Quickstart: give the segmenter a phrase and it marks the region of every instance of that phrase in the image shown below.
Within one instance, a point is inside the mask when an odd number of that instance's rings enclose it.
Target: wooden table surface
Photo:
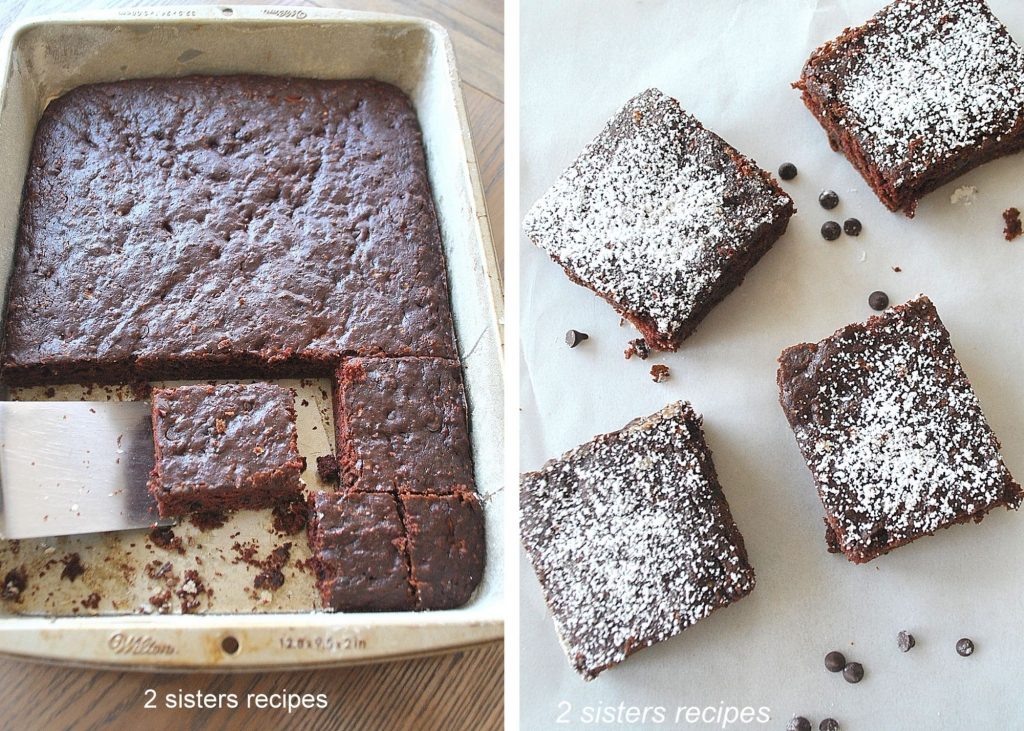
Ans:
[[[503,643],[497,642],[460,652],[416,660],[316,671],[221,674],[134,673],[75,669],[0,658],[0,729],[15,731],[70,729],[266,729],[353,729],[479,730],[500,729],[503,721]],[[499,262],[503,252],[503,10],[501,0],[334,0],[269,2],[217,3],[314,5],[417,15],[438,21],[450,31],[455,48]],[[227,710],[184,711],[144,708],[147,688],[162,696],[176,691],[238,694],[288,692],[327,693],[330,707],[323,711]],[[22,15],[82,8],[201,3],[156,1],[142,2],[43,0],[0,0],[0,29]]]

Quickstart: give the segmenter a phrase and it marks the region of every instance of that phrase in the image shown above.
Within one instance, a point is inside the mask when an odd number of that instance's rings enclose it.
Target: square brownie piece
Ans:
[[[417,609],[446,609],[458,607],[466,603],[482,579],[485,560],[485,549],[483,512],[475,494],[464,491],[450,495],[404,494],[399,497],[408,546],[412,587],[415,591]]]
[[[780,400],[817,487],[825,512],[826,540],[831,550],[841,550],[851,562],[863,563],[922,536],[957,523],[979,520],[994,507],[1018,508],[1024,493],[1009,473],[999,453],[1000,444],[987,423],[975,393],[954,352],[948,334],[929,298],[922,296],[861,324],[851,324],[816,344],[799,344],[782,352],[778,374]]]
[[[337,611],[393,611],[414,609],[414,596],[410,582],[405,536],[394,495],[384,493],[330,493],[317,491],[310,498],[311,514],[308,530],[316,581],[325,608]]]
[[[578,672],[588,681],[637,651],[675,635],[716,610],[748,594],[755,586],[755,574],[748,562],[743,540],[732,518],[702,432],[702,418],[686,403],[676,402],[647,418],[637,419],[619,431],[597,437],[521,478],[521,531],[523,543],[541,583],[566,654]]]
[[[747,272],[784,232],[794,211],[793,202],[779,187],[774,178],[686,113],[676,100],[650,88],[627,102],[524,218],[524,229],[529,238],[562,266],[570,279],[596,292],[639,329],[650,347],[674,351],[716,304],[741,283]]]
[[[338,369],[334,402],[338,451],[343,487],[362,491],[447,494],[457,491],[474,489],[473,464],[468,428],[467,411],[460,364],[448,359],[414,357],[410,358],[346,358]]]
[[[154,390],[152,411],[155,453],[155,463],[148,489],[158,503],[161,517],[179,516],[198,511],[221,511],[268,508],[280,502],[301,498],[303,485],[300,476],[305,464],[298,452],[294,395],[289,389],[264,383],[249,385],[200,385]]]
[[[850,29],[813,52],[795,86],[802,91],[803,101],[824,128],[834,149],[842,151],[887,207],[913,217],[920,197],[989,160],[1020,150],[1024,144],[1024,52],[982,0],[896,0],[862,26]]]

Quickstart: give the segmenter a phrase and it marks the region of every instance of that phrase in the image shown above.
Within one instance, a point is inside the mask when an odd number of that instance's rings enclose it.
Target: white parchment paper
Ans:
[[[648,86],[658,86],[733,145],[771,171],[791,160],[801,173],[785,186],[799,208],[788,232],[676,353],[626,361],[621,353],[635,333],[607,304],[567,280],[560,268],[522,237],[521,470],[537,469],[546,459],[676,399],[688,399],[705,417],[705,429],[722,483],[759,579],[753,594],[674,638],[642,652],[589,684],[576,677],[562,653],[536,577],[522,556],[522,728],[616,725],[586,722],[588,708],[620,720],[629,707],[664,707],[667,721],[625,724],[645,728],[722,728],[722,723],[675,723],[677,706],[769,706],[770,722],[732,723],[728,728],[782,728],[795,712],[817,721],[833,715],[845,730],[1024,728],[1024,515],[998,510],[979,525],[957,526],[860,567],[825,552],[821,506],[777,400],[776,359],[784,346],[825,337],[844,324],[868,318],[867,294],[884,289],[895,304],[923,292],[933,298],[1018,480],[1024,477],[1024,240],[1003,241],[1001,211],[1012,205],[1024,208],[1024,155],[992,162],[923,199],[913,221],[885,210],[843,156],[831,152],[824,134],[790,86],[813,48],[878,11],[883,0],[554,2],[525,0],[522,4],[521,202],[524,213],[626,99]],[[865,665],[865,679],[857,686],[823,670],[822,657],[834,648]],[[826,243],[817,232],[824,220],[861,219],[863,235]],[[1018,41],[1024,41],[1024,2],[989,0]],[[906,655],[896,649],[896,633],[903,628],[915,633],[919,645]],[[592,339],[572,351],[562,341],[568,327],[588,332]],[[978,188],[973,205],[951,204],[950,195],[962,185]],[[825,212],[816,199],[825,187],[840,193],[840,207]],[[672,380],[655,385],[647,373],[654,362],[669,365]],[[978,651],[965,660],[953,648],[962,635],[974,638]]]

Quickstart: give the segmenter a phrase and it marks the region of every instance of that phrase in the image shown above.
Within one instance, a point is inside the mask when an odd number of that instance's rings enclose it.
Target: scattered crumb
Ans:
[[[85,573],[85,567],[82,565],[79,553],[72,553],[64,556],[61,560],[64,565],[60,579],[66,579],[73,583],[78,577]]]
[[[650,355],[651,351],[649,346],[644,338],[639,338],[629,341],[628,346],[624,352],[625,358],[628,360],[635,356],[642,360],[646,360]]]
[[[155,560],[146,565],[146,574],[152,579],[158,579],[163,577],[172,571],[173,567],[170,561],[161,564],[159,560]]]
[[[182,613],[188,613],[192,612],[200,606],[199,597],[204,594],[208,596],[213,592],[208,591],[197,571],[190,569],[185,571],[185,579],[176,593],[181,601],[181,609]]]
[[[667,380],[670,376],[670,370],[668,366],[661,364],[656,364],[651,367],[650,374],[655,383],[659,383]]]
[[[97,609],[101,600],[100,594],[93,592],[85,599],[80,602],[82,606],[88,609]]]
[[[8,572],[4,578],[3,585],[0,589],[0,598],[7,600],[20,602],[22,596],[28,584],[27,574],[24,565]]]
[[[159,527],[150,532],[149,538],[153,544],[163,549],[170,551],[177,551],[180,555],[184,555],[185,551],[184,547],[180,538],[176,536],[171,528],[167,527]]]
[[[898,273],[902,272],[902,268],[898,266],[893,266],[892,269],[893,272]]]
[[[978,191],[975,186],[962,186],[954,190],[950,197],[950,203],[954,205],[961,204],[968,206],[972,205],[975,201]]]
[[[201,531],[206,531],[222,527],[228,520],[226,513],[215,511],[204,511],[194,513],[189,516],[189,522]]]
[[[170,589],[166,589],[148,598],[149,603],[159,610],[167,611],[169,608],[167,605],[172,596]]]
[[[285,578],[281,568],[287,564],[290,556],[291,543],[286,543],[273,550],[266,560],[262,562],[262,571],[254,578],[253,587],[258,590],[276,590],[284,584]]]
[[[1020,219],[1020,210],[1014,207],[1010,207],[1004,211],[1002,215],[1005,223],[1004,232],[1004,236],[1007,241],[1012,241],[1022,234],[1022,223]]]
[[[52,387],[48,387],[44,392],[46,397],[49,398],[53,398],[56,394],[56,390]]]
[[[337,481],[339,478],[340,466],[334,453],[316,457],[317,473],[321,480],[327,482]]]

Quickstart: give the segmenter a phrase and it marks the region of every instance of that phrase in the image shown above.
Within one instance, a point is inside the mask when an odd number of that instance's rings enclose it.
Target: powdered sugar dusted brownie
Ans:
[[[795,86],[803,91],[804,102],[826,130],[833,148],[843,152],[889,209],[913,216],[920,197],[983,163],[1024,148],[1024,52],[982,0],[896,0],[861,27],[850,29],[813,52]]]
[[[987,423],[975,393],[954,352],[948,334],[930,300],[923,296],[866,322],[848,326],[816,344],[800,344],[782,352],[778,374],[781,402],[818,489],[825,510],[826,538],[831,550],[841,550],[853,562],[864,563],[897,547],[952,524],[978,520],[994,507],[1018,508],[1024,493],[1009,473],[999,453],[999,443]]]
[[[675,350],[716,303],[741,283],[746,273],[783,233],[794,210],[792,200],[780,189],[774,179],[683,110],[677,101],[651,88],[630,100],[527,214],[524,224],[526,234],[564,268],[570,279],[597,292],[640,330],[652,348]]]
[[[638,650],[675,635],[717,609],[751,592],[756,579],[719,483],[702,430],[702,420],[687,403],[676,402],[650,417],[635,420],[618,432],[602,435],[521,478],[521,538],[543,587],[565,651],[578,672],[589,680]]]

